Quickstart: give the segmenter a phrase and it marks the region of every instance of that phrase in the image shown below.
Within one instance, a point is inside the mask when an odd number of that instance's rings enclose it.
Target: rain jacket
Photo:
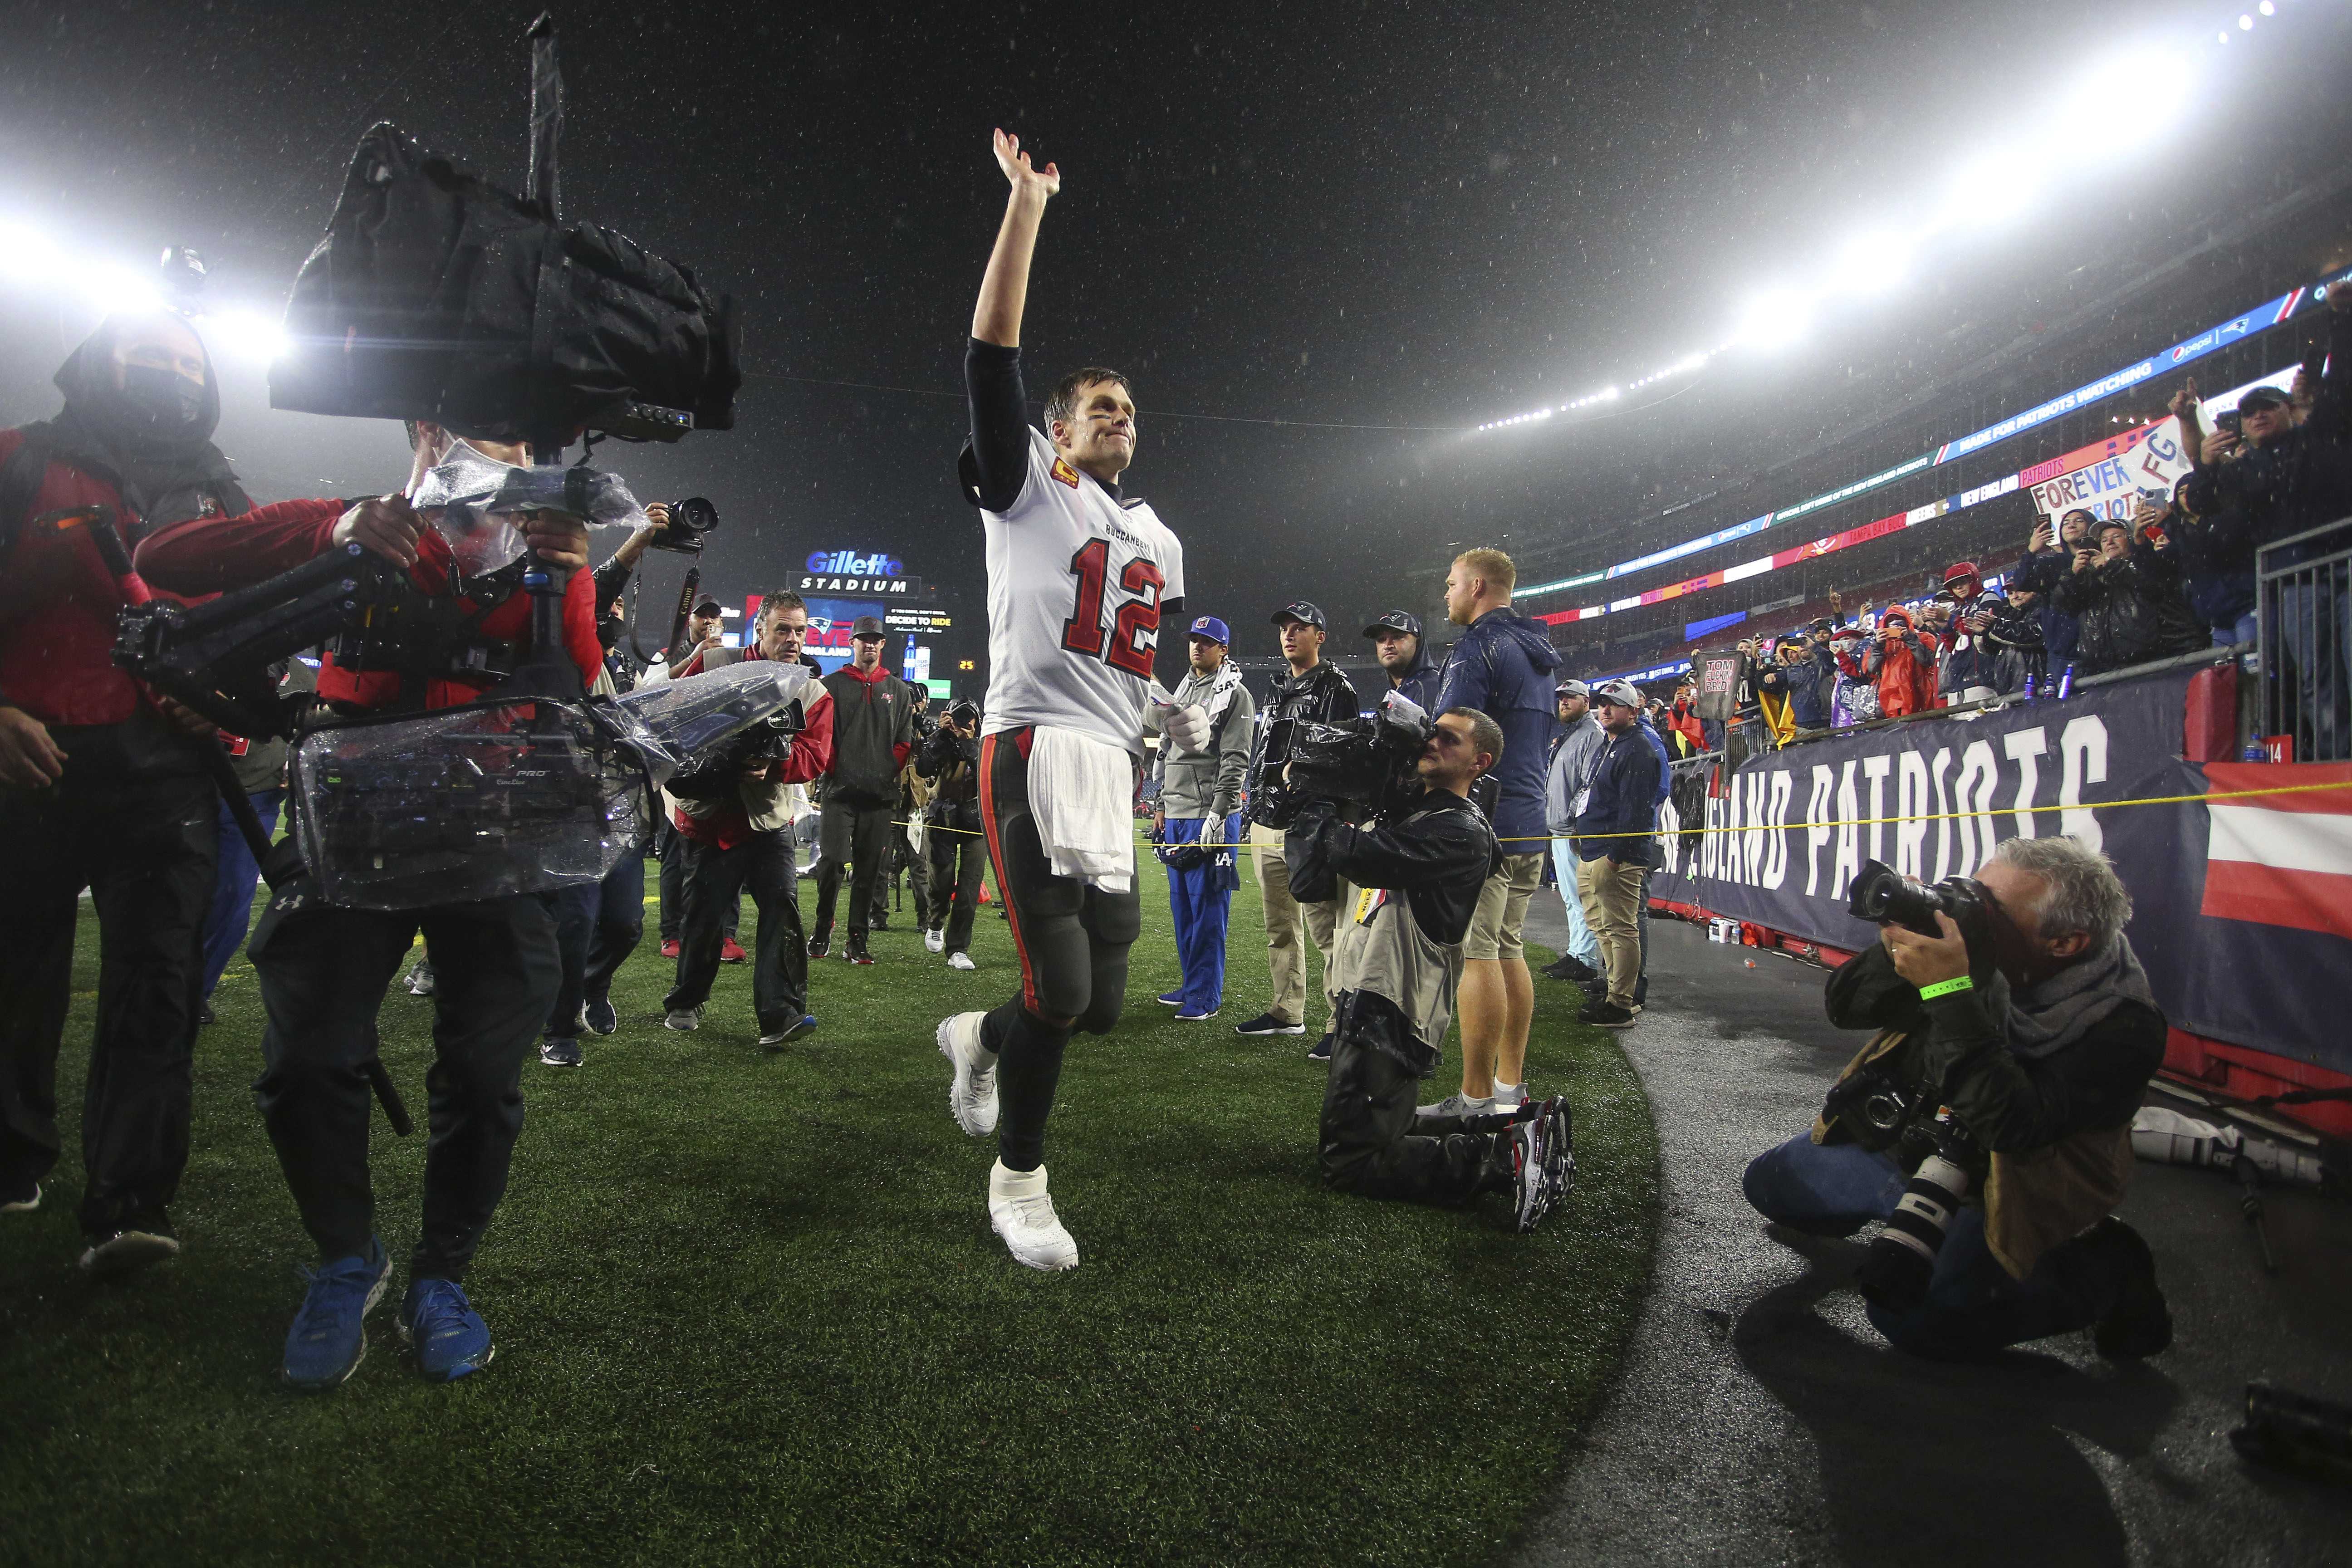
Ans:
[[[1907,611],[1890,607],[1881,619],[1881,629],[1891,624],[1898,626],[1903,636],[1892,651],[1874,636],[1865,647],[1864,671],[1876,688],[1882,717],[1895,718],[1934,707],[1935,680],[1937,643],[1934,634],[1916,629]]]
[[[5,475],[0,518],[0,698],[48,724],[77,726],[122,722],[133,717],[142,700],[134,681],[110,661],[121,595],[86,528],[30,530],[29,520],[55,511],[101,505],[111,509],[125,551],[134,549],[155,527],[181,520],[247,512],[252,505],[211,439],[220,414],[216,381],[208,369],[204,398],[195,416],[178,431],[158,436],[113,384],[112,358],[119,324],[110,318],[68,358],[53,378],[66,401],[54,419],[0,434],[0,475]]]
[[[1505,750],[1493,773],[1499,788],[1493,826],[1505,855],[1541,854],[1548,837],[1544,800],[1548,742],[1555,721],[1555,674],[1561,662],[1545,626],[1506,606],[1481,615],[1453,647],[1432,713],[1461,707],[1486,712],[1503,731]]]
[[[2210,647],[2210,628],[2190,609],[2180,590],[2179,567],[2171,553],[2137,542],[2126,555],[2068,574],[2054,594],[2059,605],[2080,616],[2078,662],[2083,674],[2094,674]]]

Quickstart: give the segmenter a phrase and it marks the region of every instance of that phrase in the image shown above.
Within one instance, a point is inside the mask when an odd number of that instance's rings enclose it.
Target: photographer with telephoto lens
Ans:
[[[1832,973],[1825,995],[1832,1026],[1877,1031],[1840,1076],[1812,1129],[1755,1158],[1744,1173],[1745,1196],[1766,1218],[1811,1235],[1844,1237],[1883,1221],[1860,1277],[1871,1322],[1895,1347],[1927,1358],[1956,1361],[2087,1326],[2102,1357],[2137,1360],[2169,1345],[2171,1323],[2146,1242],[2111,1212],[2132,1171],[2131,1122],[2164,1051],[2167,1025],[2124,931],[2131,900],[2106,859],[2071,837],[2007,840],[1972,879],[1955,877],[1928,889],[1874,861],[1865,863],[1851,888],[1850,913],[1882,923],[1882,940]]]
[[[1492,829],[1468,795],[1474,783],[1492,769],[1505,744],[1499,725],[1475,710],[1452,709],[1431,724],[1407,703],[1408,718],[1425,738],[1412,764],[1419,792],[1350,790],[1355,798],[1384,804],[1369,826],[1343,822],[1338,799],[1320,792],[1304,754],[1285,772],[1288,785],[1305,796],[1285,837],[1293,895],[1304,902],[1345,883],[1356,889],[1342,914],[1332,952],[1338,997],[1331,1064],[1320,1122],[1320,1157],[1327,1186],[1370,1196],[1460,1205],[1485,1192],[1512,1193],[1517,1229],[1530,1231],[1565,1192],[1572,1166],[1567,1105],[1558,1099],[1485,1115],[1415,1116],[1417,1085],[1435,1070],[1452,1019],[1467,932],[1487,879],[1503,858]],[[1385,752],[1375,750],[1372,771],[1385,771]]]

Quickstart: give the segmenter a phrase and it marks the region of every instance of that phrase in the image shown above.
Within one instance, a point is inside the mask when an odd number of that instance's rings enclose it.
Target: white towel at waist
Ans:
[[[1072,728],[1034,726],[1028,760],[1027,795],[1043,846],[1055,875],[1080,879],[1108,892],[1125,893],[1132,885],[1135,853],[1132,825],[1133,764],[1128,750]]]

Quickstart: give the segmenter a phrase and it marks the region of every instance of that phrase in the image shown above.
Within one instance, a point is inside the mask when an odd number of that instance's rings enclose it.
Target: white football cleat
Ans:
[[[1043,1165],[1028,1173],[1012,1173],[1000,1160],[992,1165],[990,1177],[989,1210],[992,1226],[1018,1263],[1043,1271],[1058,1271],[1076,1268],[1079,1255],[1074,1239],[1057,1217],[1047,1190],[1047,1174]]]
[[[935,928],[925,931],[924,944],[927,952],[935,954],[941,952],[944,948],[944,931],[940,929]]]
[[[982,1012],[955,1014],[938,1026],[936,1037],[940,1052],[952,1063],[953,1074],[949,1104],[952,1117],[966,1134],[975,1137],[986,1136],[996,1129],[999,1112],[995,1071],[998,1057],[985,1048],[981,1035]]]

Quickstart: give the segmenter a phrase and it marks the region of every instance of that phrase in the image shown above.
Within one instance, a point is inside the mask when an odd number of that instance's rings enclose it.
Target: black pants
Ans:
[[[1508,1180],[1496,1131],[1507,1118],[1418,1118],[1414,1112],[1422,1079],[1384,1050],[1373,1047],[1343,1022],[1334,1043],[1319,1130],[1321,1164],[1326,1186],[1367,1196],[1438,1204],[1460,1204]]]
[[[807,1011],[807,954],[798,904],[794,835],[789,826],[751,834],[731,847],[686,839],[684,907],[676,983],[664,1003],[670,1011],[699,1007],[708,1001],[720,963],[722,916],[748,885],[758,914],[753,989],[758,1025],[762,1035],[781,1032],[797,1022]]]
[[[68,755],[63,778],[45,792],[0,791],[0,842],[9,861],[0,904],[0,1190],[16,1191],[45,1177],[59,1158],[54,1072],[68,1009],[79,893],[89,889],[99,920],[100,949],[95,1026],[81,1124],[85,1181],[79,1214],[85,1234],[107,1236],[132,1216],[172,1201],[189,1153],[192,1056],[202,971],[200,939],[214,881],[216,793],[186,743],[144,716],[117,726],[59,727],[52,732]]]
[[[978,813],[970,809],[934,823],[926,837],[930,891],[929,930],[944,929],[944,950],[950,952],[969,951],[979,893],[989,863],[984,839],[978,828]],[[959,831],[968,820],[974,831]]]
[[[1108,892],[1076,879],[1055,875],[1044,850],[1027,793],[1029,732],[1024,729],[983,736],[981,764],[982,821],[1022,971],[1022,990],[983,1023],[982,1042],[999,1054],[1000,1158],[1011,1171],[1032,1171],[1042,1162],[1043,1140],[1070,1032],[1107,1033],[1117,1024],[1123,1004],[1129,949],[1139,931],[1141,900],[1134,879],[1124,893]]]
[[[835,925],[835,906],[845,870],[850,873],[849,940],[853,945],[863,943],[867,934],[878,884],[890,854],[889,843],[896,809],[891,805],[863,805],[828,800],[822,808],[818,859],[813,870],[819,886],[815,933],[819,938],[828,938]]]
[[[635,853],[625,856],[598,885],[544,895],[555,921],[563,978],[544,1028],[549,1038],[572,1038],[578,1032],[583,1004],[606,1002],[614,973],[643,939],[644,861]]]
[[[873,915],[875,924],[886,923],[893,896],[902,872],[906,873],[914,901],[918,925],[928,930],[932,923],[930,879],[927,861],[914,850],[900,822],[908,819],[909,812],[903,807],[893,815],[887,858],[874,894]]]
[[[308,879],[298,879],[275,895],[247,945],[268,1015],[262,1045],[265,1070],[254,1087],[263,1119],[304,1222],[324,1260],[364,1252],[376,1226],[367,1153],[373,1104],[363,1064],[377,1052],[376,1014],[420,927],[434,960],[435,1060],[426,1076],[429,1134],[424,1178],[422,1228],[411,1259],[411,1278],[461,1279],[506,1188],[511,1154],[525,1120],[520,1074],[562,979],[553,917],[541,896],[530,894],[391,913],[320,905]]]
[[[666,825],[661,846],[658,886],[660,941],[665,944],[678,939],[682,922],[685,856],[683,847],[688,840],[673,826]],[[738,934],[740,917],[740,900],[730,903],[723,911],[723,936],[732,938]]]

